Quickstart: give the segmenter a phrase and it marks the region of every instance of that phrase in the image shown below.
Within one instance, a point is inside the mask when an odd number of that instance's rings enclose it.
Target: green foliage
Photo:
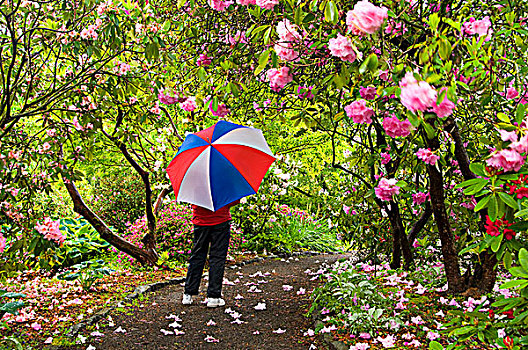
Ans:
[[[3,289],[0,289],[0,319],[7,313],[15,315],[18,315],[18,311],[25,306],[24,301],[19,300],[11,301],[14,299],[26,298],[26,294],[19,293],[9,292]]]
[[[131,223],[135,221],[143,215],[145,210],[145,189],[144,184],[139,176],[124,169],[117,172],[104,174],[100,174],[95,180],[92,185],[92,197],[90,204],[96,213],[111,226],[112,226],[119,232],[124,232]]]
[[[57,279],[69,281],[78,280],[85,291],[89,291],[96,281],[102,278],[111,274],[114,270],[105,267],[105,262],[102,260],[97,260],[93,261],[84,261],[71,267],[74,272],[64,272],[57,275]]]

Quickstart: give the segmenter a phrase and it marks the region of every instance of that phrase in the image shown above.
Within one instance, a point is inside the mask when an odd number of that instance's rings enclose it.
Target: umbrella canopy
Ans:
[[[260,130],[239,125],[224,121],[220,121],[214,125],[199,132],[187,135],[178,152],[166,170],[178,201],[195,204],[204,208],[214,211],[234,201],[257,192],[264,176],[275,159]]]

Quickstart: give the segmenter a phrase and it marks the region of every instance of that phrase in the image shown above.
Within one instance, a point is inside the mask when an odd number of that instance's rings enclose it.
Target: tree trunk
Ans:
[[[460,272],[458,254],[454,244],[454,237],[450,225],[445,204],[445,200],[443,184],[443,177],[438,163],[435,165],[427,165],[427,169],[430,181],[430,188],[429,190],[432,208],[437,226],[439,236],[441,243],[441,248],[446,276],[448,283],[449,291],[457,293],[463,292],[466,288],[466,286]],[[433,151],[439,148],[439,142],[437,136],[432,139],[427,139],[427,145]]]
[[[74,204],[74,211],[79,214],[90,223],[103,239],[119,250],[133,257],[143,265],[156,265],[158,260],[158,254],[153,249],[143,249],[133,244],[114,234],[102,220],[85,204],[74,183],[71,181],[65,179],[64,182],[66,188]]]
[[[408,239],[404,229],[399,209],[399,205],[395,202],[390,202],[390,209],[388,214],[393,234],[393,259],[391,262],[391,268],[395,268],[400,267],[401,263],[400,258],[400,251],[403,256],[404,262],[404,269],[409,270],[413,262],[413,258]]]

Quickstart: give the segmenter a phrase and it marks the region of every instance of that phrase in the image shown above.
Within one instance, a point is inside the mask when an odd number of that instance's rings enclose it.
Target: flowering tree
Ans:
[[[434,216],[433,230],[438,234],[450,291],[461,292],[471,287],[488,291],[494,286],[496,258],[503,258],[509,248],[495,249],[485,227],[487,217],[491,223],[522,208],[511,193],[492,181],[486,191],[489,176],[496,175],[500,185],[509,179],[516,180],[525,160],[525,150],[516,144],[492,157],[488,172],[480,164],[498,144],[493,132],[497,126],[510,134],[502,136],[505,142],[523,142],[524,96],[524,32],[521,27],[525,10],[508,3],[484,3],[477,1],[443,1],[433,4],[386,1],[374,3],[364,0],[359,2],[315,1],[304,3],[269,1],[210,1],[206,3],[181,1],[178,5],[187,15],[170,14],[189,39],[179,47],[187,55],[198,50],[200,55],[179,65],[180,72],[199,78],[197,84],[182,79],[178,88],[199,100],[205,97],[206,105],[213,115],[232,116],[243,113],[262,117],[261,107],[267,102],[266,109],[280,110],[279,119],[287,117],[367,149],[368,159],[358,162],[351,172],[370,193],[370,199],[389,215],[394,239],[393,266],[397,266],[401,250],[407,266],[412,264],[412,252],[409,246],[409,232],[417,233]],[[410,201],[423,206],[419,217],[404,225],[399,208]],[[455,236],[473,259],[462,275]],[[471,185],[461,196],[455,184]],[[509,115],[517,115],[515,125]],[[502,170],[513,174],[501,175]]]

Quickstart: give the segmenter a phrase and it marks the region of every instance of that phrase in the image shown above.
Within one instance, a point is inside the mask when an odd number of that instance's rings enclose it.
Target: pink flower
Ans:
[[[519,92],[514,88],[516,87],[510,87],[507,89],[506,98],[509,99],[514,99],[519,96]]]
[[[185,101],[180,103],[180,107],[185,111],[189,112],[194,111],[197,107],[195,97],[188,97]]]
[[[274,45],[274,49],[277,55],[281,59],[285,61],[293,61],[299,58],[299,53],[292,48],[291,44],[290,44],[286,42],[279,42]]]
[[[279,4],[279,1],[277,0],[256,0],[256,5],[262,8],[270,10],[274,8],[275,6],[275,5]]]
[[[349,349],[350,350],[366,350],[370,348],[370,345],[367,343],[356,343],[355,345],[351,345]]]
[[[388,117],[384,118],[383,123],[383,127],[386,133],[391,137],[405,137],[411,133],[412,127],[411,123],[406,119],[404,121],[400,121],[396,116],[391,116],[393,117]]]
[[[4,249],[5,251],[6,243],[6,239],[1,233],[0,235],[0,253],[3,253]]]
[[[221,103],[218,103],[217,109],[216,112],[213,108],[213,102],[212,99],[209,103],[209,109],[213,116],[215,116],[224,117],[230,113],[230,111],[225,104]]]
[[[232,3],[233,5],[233,1],[227,0],[229,1],[215,0],[208,0],[208,3],[211,7],[212,8],[217,11],[225,11]]]
[[[469,21],[463,24],[463,28],[466,33],[470,35],[478,34],[480,36],[487,36],[485,40],[489,40],[493,31],[490,27],[491,27],[491,23],[488,16],[487,16],[480,20],[475,20],[474,18],[470,18]]]
[[[528,134],[522,136],[519,141],[515,141],[510,144],[509,147],[510,149],[514,150],[519,153],[527,153],[528,151]]]
[[[247,6],[248,5],[254,5],[256,4],[256,0],[236,0],[237,3],[241,5]]]
[[[392,200],[392,196],[395,195],[399,194],[400,187],[396,185],[398,180],[394,179],[390,179],[382,178],[379,183],[377,188],[376,186],[375,191],[375,193],[378,198],[384,201],[390,201]]]
[[[267,75],[267,79],[270,83],[271,89],[275,91],[279,91],[287,84],[293,80],[292,76],[289,72],[289,67],[282,67],[278,69],[273,68],[269,69],[266,74]]]
[[[407,74],[400,84],[401,90],[400,98],[403,105],[412,112],[421,111],[425,111],[429,108],[432,108],[436,104],[437,92],[427,82],[423,81],[417,82],[412,75]]]
[[[353,9],[347,13],[346,19],[346,23],[350,31],[355,34],[360,35],[364,33],[373,34],[381,28],[384,20],[388,17],[387,12],[387,8],[383,7],[378,7],[365,0],[356,3]]]
[[[443,118],[452,114],[454,107],[455,109],[455,104],[451,101],[445,96],[442,102],[438,105],[435,100],[433,106],[433,110],[437,115],[438,117]],[[448,89],[444,87],[440,91],[440,93]]]
[[[160,102],[167,105],[171,105],[176,103],[178,102],[178,98],[164,93],[165,92],[161,91],[158,94],[158,98]]]
[[[396,337],[395,339],[395,337],[391,335],[388,335],[384,338],[383,338],[379,336],[376,339],[377,341],[381,343],[384,348],[390,348],[395,346]]]
[[[361,87],[360,92],[361,97],[365,99],[366,100],[374,100],[377,96],[377,89],[374,87]]]
[[[288,19],[284,19],[284,20],[278,23],[276,29],[277,33],[282,41],[293,42],[302,38],[300,34],[298,33],[297,29],[298,29],[296,25],[292,24],[291,23]]]
[[[61,246],[65,239],[59,228],[59,221],[54,221],[47,217],[46,217],[43,224],[37,224],[35,227],[36,230],[43,235],[45,239],[52,241],[56,241]]]
[[[509,132],[505,130],[499,129],[498,131],[501,137],[502,141],[518,142],[518,137],[515,131],[513,131]]]
[[[207,66],[211,64],[212,63],[211,59],[206,55],[208,54],[200,54],[199,57],[196,62],[198,66]]]
[[[340,58],[345,61],[352,63],[356,60],[357,56],[351,41],[350,39],[337,33],[337,37],[329,40],[328,45],[330,52],[332,55]]]
[[[42,328],[40,324],[36,322],[35,322],[31,324],[31,328],[32,328],[36,331],[40,330]]]
[[[371,118],[374,113],[373,109],[366,106],[366,100],[357,100],[348,105],[344,108],[346,113],[349,118],[352,118],[353,121],[357,123],[362,123],[369,124],[373,122]]]
[[[390,162],[391,158],[390,154],[388,153],[383,152],[382,154],[381,152],[381,164],[388,164]]]
[[[429,197],[429,193],[419,192],[415,193],[417,194],[412,194],[413,204],[414,205],[419,205],[426,202]]]
[[[504,168],[505,172],[512,171],[519,171],[525,161],[524,157],[516,151],[512,149],[504,149],[495,153],[486,161],[488,166],[496,168]]]
[[[436,155],[429,149],[420,148],[416,153],[416,156],[427,164],[434,165],[440,157]]]

